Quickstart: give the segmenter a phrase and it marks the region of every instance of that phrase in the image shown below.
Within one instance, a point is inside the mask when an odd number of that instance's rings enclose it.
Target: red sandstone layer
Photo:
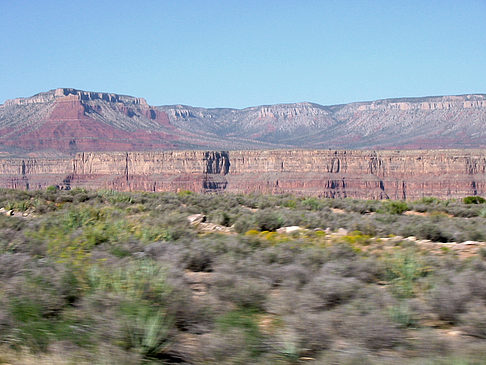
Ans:
[[[36,189],[57,185],[63,188],[81,187],[110,189],[128,191],[168,191],[189,190],[198,192],[211,191],[278,193],[290,193],[329,197],[347,197],[371,199],[415,199],[425,196],[435,196],[441,198],[456,198],[471,195],[486,195],[486,150],[386,151],[274,150],[270,151],[238,151],[220,152],[186,151],[109,153],[77,153],[74,158],[52,159],[45,158],[31,159],[0,159],[0,186],[9,188]]]

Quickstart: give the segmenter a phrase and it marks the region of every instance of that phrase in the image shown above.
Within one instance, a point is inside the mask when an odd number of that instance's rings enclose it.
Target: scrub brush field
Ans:
[[[0,364],[456,364],[482,364],[486,356],[486,203],[480,196],[454,200],[441,200],[429,197],[416,201],[372,201],[345,199],[322,199],[284,195],[249,195],[177,193],[130,193],[76,189],[64,191],[51,187],[42,191],[0,190]]]

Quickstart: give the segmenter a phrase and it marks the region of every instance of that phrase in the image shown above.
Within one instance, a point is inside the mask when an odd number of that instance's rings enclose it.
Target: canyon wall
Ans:
[[[250,150],[246,151],[190,151],[86,153],[79,153],[70,158],[0,158],[0,187],[23,189],[40,189],[54,184],[65,190],[75,187],[111,189],[126,191],[172,191],[189,190],[199,192],[234,192],[289,193],[329,197],[346,197],[372,199],[416,199],[425,196],[433,196],[441,198],[456,198],[472,195],[486,195],[486,150],[419,150],[415,151],[311,150]]]
[[[9,100],[0,105],[0,152],[22,157],[33,153],[55,153],[67,155],[85,151],[114,152],[182,150],[314,149],[353,150],[357,149],[370,150],[475,149],[486,148],[486,94],[388,99],[327,106],[306,102],[255,106],[242,109],[224,108],[205,108],[182,105],[151,106],[142,98],[110,93],[85,91],[69,88],[59,88],[28,97]]]

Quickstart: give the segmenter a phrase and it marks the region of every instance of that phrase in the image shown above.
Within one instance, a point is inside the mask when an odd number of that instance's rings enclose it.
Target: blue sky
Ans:
[[[86,90],[112,92],[145,97],[151,105],[180,104],[209,107],[244,107],[253,105],[308,101],[326,105],[391,97],[475,93],[486,93],[486,0],[480,0],[404,0],[362,1],[262,0],[72,1],[0,0],[0,101],[20,96],[27,96],[58,87],[72,87]]]

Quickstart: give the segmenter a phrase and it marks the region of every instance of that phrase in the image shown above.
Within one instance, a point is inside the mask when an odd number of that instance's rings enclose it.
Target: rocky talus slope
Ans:
[[[425,196],[449,198],[486,194],[486,150],[375,151],[355,150],[348,151],[314,150],[247,150],[243,151],[196,151],[80,153],[68,158],[0,158],[0,187],[31,189],[43,188],[54,184],[64,189],[76,187],[101,188],[129,191],[178,191],[182,190],[218,192],[226,191],[231,192],[292,193],[328,197],[347,197],[373,199],[415,199]]]
[[[300,103],[259,106],[242,109],[218,108],[199,108],[181,105],[163,106],[151,106],[142,98],[99,92],[92,92],[66,88],[61,88],[38,94],[32,97],[9,100],[0,106],[0,153],[12,155],[24,155],[28,153],[53,153],[66,155],[84,151],[144,151],[192,149],[224,150],[292,148],[320,149],[324,148],[341,149],[421,149],[486,148],[486,95],[481,94],[393,99],[328,106],[309,103]]]

